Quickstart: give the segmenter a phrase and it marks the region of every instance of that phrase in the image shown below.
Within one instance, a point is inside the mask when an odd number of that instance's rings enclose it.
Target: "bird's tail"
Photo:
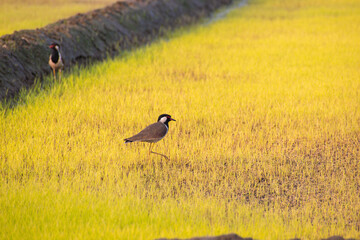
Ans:
[[[133,142],[134,141],[132,141],[128,139],[124,139],[125,143],[125,144]]]

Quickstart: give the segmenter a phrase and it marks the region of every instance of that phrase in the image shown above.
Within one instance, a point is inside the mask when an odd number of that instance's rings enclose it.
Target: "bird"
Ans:
[[[53,43],[48,47],[52,49],[52,53],[50,55],[49,60],[49,64],[52,69],[54,77],[54,80],[56,80],[56,70],[58,70],[59,74],[59,81],[61,81],[61,72],[64,66],[64,61],[62,58],[60,51],[60,45],[56,43]]]
[[[153,144],[159,141],[165,137],[168,131],[169,127],[168,123],[171,121],[177,121],[170,116],[171,115],[165,114],[161,114],[158,118],[157,122],[150,125],[145,128],[137,134],[131,137],[127,138],[124,139],[125,143],[136,142],[146,142],[150,143],[149,152],[149,157],[151,153],[152,153],[160,155],[169,160],[169,159],[166,155],[152,151]]]

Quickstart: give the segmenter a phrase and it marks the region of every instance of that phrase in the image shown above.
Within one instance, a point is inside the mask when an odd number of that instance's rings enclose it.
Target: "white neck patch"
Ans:
[[[59,50],[59,46],[55,46],[55,48],[58,52]]]
[[[167,117],[162,117],[160,120],[160,122],[165,123],[167,121]]]

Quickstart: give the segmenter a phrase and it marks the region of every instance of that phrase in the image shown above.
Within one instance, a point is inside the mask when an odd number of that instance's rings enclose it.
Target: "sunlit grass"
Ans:
[[[98,8],[106,6],[108,4],[115,2],[115,0],[101,0],[97,1],[85,0],[55,0],[50,1],[34,0],[27,1],[9,0],[2,0],[0,3],[0,36],[24,29],[34,29],[39,28],[63,18],[66,18],[76,14],[86,12]]]
[[[0,193],[0,237],[64,239],[77,238],[152,239],[158,237],[186,237],[234,232],[259,239],[286,239],[297,237],[304,239],[317,239],[337,234],[347,237],[360,237],[360,185],[360,47],[360,3],[356,1],[253,1],[247,6],[230,14],[227,18],[209,26],[197,26],[188,31],[181,31],[171,36],[169,41],[163,41],[83,70],[75,70],[58,84],[47,84],[44,91],[35,94],[22,93],[18,106],[11,109],[4,106],[1,112],[0,165],[1,188]],[[155,155],[147,158],[148,144],[123,145],[123,138],[130,136],[156,120],[160,113],[170,113],[177,121],[171,122],[168,137],[155,145],[155,149],[170,156],[171,160],[167,161]]]

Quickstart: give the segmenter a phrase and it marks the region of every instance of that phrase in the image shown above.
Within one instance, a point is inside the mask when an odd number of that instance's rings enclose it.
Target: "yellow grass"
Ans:
[[[186,237],[234,232],[259,239],[287,239],[297,237],[304,239],[318,239],[337,234],[347,237],[360,238],[360,47],[360,2],[355,0],[307,0],[277,1],[255,0],[242,9],[234,11],[226,18],[214,24],[180,31],[157,43],[86,69],[76,70],[64,77],[62,83],[47,83],[21,95],[18,105],[10,109],[5,104],[0,113],[0,238],[19,239],[74,239],[153,239],[159,237]],[[155,155],[147,157],[148,144],[142,143],[124,145],[123,138],[130,136],[156,120],[160,113],[170,113],[177,121],[171,122],[168,137],[156,144],[154,150],[169,155],[172,160],[168,161]]]
[[[66,18],[76,14],[86,12],[98,8],[103,7],[116,1],[114,0],[54,0],[50,1],[40,0],[27,0],[23,1],[19,0],[1,0],[0,5],[0,36],[24,29],[34,29],[39,28],[63,18]]]

